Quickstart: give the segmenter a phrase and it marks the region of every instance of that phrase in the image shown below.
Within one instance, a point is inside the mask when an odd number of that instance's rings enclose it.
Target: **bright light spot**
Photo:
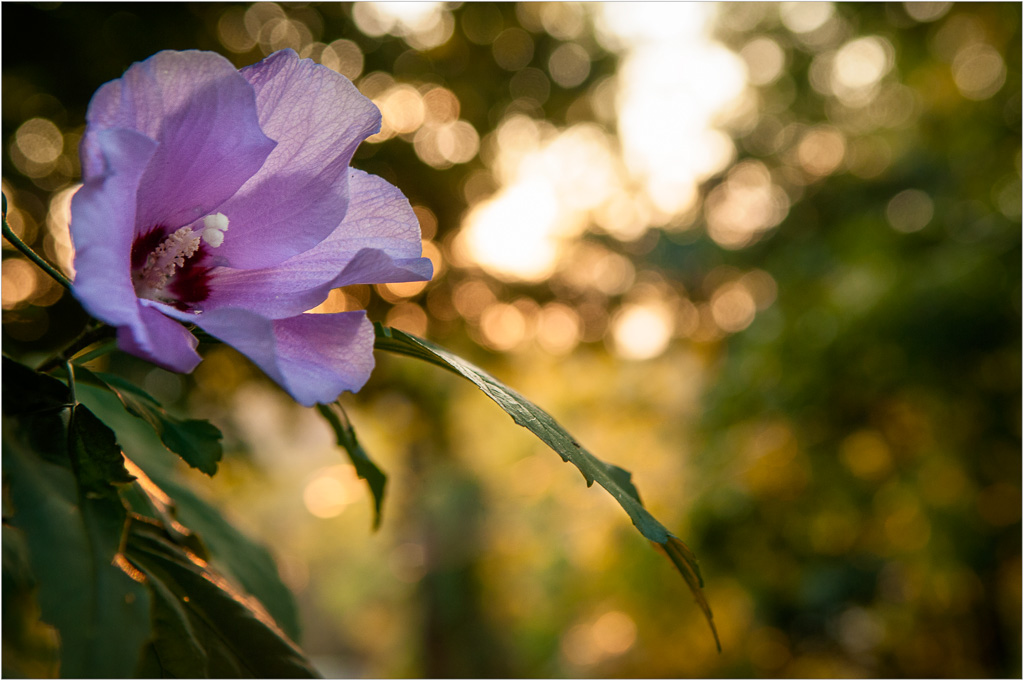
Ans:
[[[571,628],[562,639],[561,649],[568,661],[577,666],[590,666],[625,653],[634,645],[636,638],[636,626],[631,617],[620,611],[609,611],[590,624],[579,624]]]
[[[673,330],[673,321],[671,313],[661,303],[651,302],[643,304],[628,304],[619,310],[612,323],[612,336],[616,352],[625,359],[640,360],[652,358],[661,354],[668,346]]]
[[[909,16],[919,22],[931,22],[940,18],[946,14],[952,6],[952,2],[904,2],[904,8]]]
[[[984,100],[994,95],[1005,84],[1006,74],[1005,63],[999,53],[990,45],[983,43],[975,43],[964,48],[957,53],[952,66],[954,80],[961,93],[965,98],[973,100]]]
[[[423,96],[423,103],[426,109],[426,124],[443,124],[453,122],[459,118],[460,110],[460,102],[454,93],[449,89],[440,86],[429,89]]]
[[[789,211],[789,198],[781,188],[773,184],[768,169],[760,161],[749,160],[736,165],[730,172],[726,180],[711,191],[705,203],[705,209],[709,235],[720,245],[726,248],[737,249],[753,243],[763,232],[780,223]]]
[[[833,57],[830,84],[832,91],[845,103],[854,105],[864,103],[872,97],[876,86],[884,75],[890,71],[894,62],[894,48],[886,39],[875,36],[866,36],[846,43]]]
[[[461,236],[473,260],[494,274],[531,281],[541,281],[553,272],[558,253],[558,232],[561,227],[557,197],[549,184],[539,180],[521,183],[504,190],[496,197],[477,206],[469,213]]]
[[[62,153],[64,140],[62,134],[57,126],[49,120],[41,118],[32,118],[21,125],[15,134],[15,146],[27,162],[17,163],[19,169],[31,177],[39,177],[48,173]],[[13,156],[16,162],[20,160],[17,156]]]
[[[597,5],[599,10],[595,18],[595,27],[598,39],[609,48],[617,51],[644,45],[654,42],[669,42],[680,39],[702,39],[707,29],[713,9],[699,4],[646,2],[614,2]]]
[[[70,237],[71,201],[76,192],[81,188],[82,184],[76,184],[59,191],[51,197],[46,218],[47,235],[44,241],[44,248],[47,254],[70,279],[74,280],[75,274],[74,263],[74,248]]]
[[[559,272],[560,278],[576,290],[583,291],[593,289],[610,296],[626,293],[635,281],[635,269],[631,261],[623,255],[611,251],[602,246],[593,243],[583,242],[574,247],[565,260],[565,265]]]
[[[325,46],[319,58],[319,63],[330,68],[353,81],[360,76],[364,67],[364,56],[360,47],[352,41],[344,39],[338,39]]]
[[[0,297],[3,309],[12,309],[22,306],[36,291],[40,283],[35,265],[21,258],[5,258],[2,265],[2,286],[0,286]]]
[[[742,94],[745,84],[744,64],[734,53],[705,39],[654,43],[636,48],[625,57],[619,73],[619,131],[625,164],[631,173],[642,180],[654,206],[669,215],[684,212],[695,203],[697,184],[728,166],[736,150],[729,136],[713,128],[713,121]],[[705,5],[687,5],[695,12],[704,12]]]
[[[739,282],[751,295],[755,303],[758,310],[763,310],[770,306],[776,299],[777,291],[777,284],[772,276],[766,271],[756,269],[748,272],[739,278]]]
[[[483,334],[485,343],[491,348],[498,351],[508,351],[520,344],[526,338],[527,324],[524,315],[514,304],[497,303],[487,308],[480,319],[480,330]]]
[[[786,28],[795,33],[809,33],[823,26],[834,15],[834,5],[830,2],[782,2],[779,6],[780,17]]]
[[[387,125],[390,129],[399,134],[414,132],[422,125],[425,113],[422,97],[416,89],[410,85],[403,84],[396,86],[385,94],[383,98],[377,103],[381,110],[383,121],[382,126]]]
[[[356,476],[353,467],[349,465],[339,465],[320,469],[305,487],[303,494],[303,500],[308,511],[313,515],[320,518],[330,518],[340,515],[344,509],[358,497]]]
[[[750,292],[741,282],[732,282],[719,287],[712,296],[711,303],[711,312],[715,322],[723,331],[734,333],[742,330],[748,327],[755,317],[756,305]]]
[[[540,311],[537,323],[537,340],[542,348],[553,355],[564,355],[574,349],[580,340],[580,329],[581,323],[579,317],[573,309],[563,304],[554,302],[546,305]]]
[[[435,168],[445,168],[455,164],[465,163],[475,158],[479,150],[480,139],[475,129],[468,121],[460,120],[436,126],[425,126],[418,131],[413,140],[414,149],[421,160]]]
[[[218,20],[217,32],[220,42],[229,50],[236,53],[247,53],[256,46],[256,38],[246,30],[245,21],[246,10],[241,7],[235,6],[225,11]]]
[[[496,295],[485,282],[478,279],[471,279],[457,283],[452,298],[452,303],[458,313],[467,320],[478,320],[483,311],[496,301]]]
[[[428,318],[425,311],[417,304],[410,302],[396,304],[388,313],[385,320],[385,325],[395,328],[420,336],[426,335],[428,327]]]
[[[785,65],[785,53],[776,41],[771,38],[762,36],[754,39],[747,43],[740,51],[740,57],[744,60],[747,70],[747,79],[753,85],[762,86],[772,83],[780,76]]]
[[[636,638],[636,627],[633,621],[626,613],[619,611],[609,611],[602,615],[593,625],[593,637],[599,648],[610,656],[622,654],[632,647]]]
[[[548,68],[553,80],[563,88],[572,88],[578,86],[586,79],[590,72],[590,58],[585,49],[576,43],[564,43],[553,51],[548,62]]]
[[[892,228],[899,232],[908,233],[919,231],[929,224],[934,214],[934,205],[928,194],[920,190],[909,189],[901,192],[892,198],[886,207],[886,216]]]
[[[417,281],[406,282],[382,284],[380,286],[396,299],[411,297],[418,294],[424,290],[428,282]]]
[[[280,19],[270,24],[271,28],[267,42],[270,52],[288,48],[299,51],[312,42],[312,35],[305,23],[292,19]]]
[[[702,4],[641,2],[572,6],[555,4],[524,8],[537,25],[565,42],[553,51],[546,63],[553,81],[563,87],[575,87],[589,78],[590,58],[584,46],[571,42],[591,14],[600,43],[620,53],[620,71],[589,88],[589,105],[603,122],[617,120],[618,137],[610,136],[595,124],[576,125],[559,132],[552,123],[518,114],[510,115],[482,142],[479,154],[502,188],[474,205],[452,247],[452,256],[461,265],[475,264],[505,279],[539,281],[552,274],[565,246],[592,225],[623,241],[636,241],[651,227],[689,224],[699,200],[698,185],[730,165],[736,152],[730,136],[715,127],[737,107],[748,83],[742,59],[709,37],[714,7]],[[465,27],[468,35],[496,34],[491,46],[497,64],[517,73],[511,85],[513,97],[539,102],[548,97],[550,86],[543,71],[530,66],[535,54],[535,40],[523,29],[508,28],[498,33],[498,19],[474,8]],[[437,135],[419,131],[414,142],[419,157],[438,168],[457,161],[456,143],[451,142],[452,154],[446,158]],[[769,83],[784,67],[779,46],[767,39],[762,46],[768,67],[758,77]],[[783,203],[769,190],[769,203],[776,208]],[[488,195],[473,188],[474,198]]]
[[[400,36],[413,48],[423,51],[439,46],[450,38],[454,29],[454,20],[443,2],[363,2],[354,4],[352,17],[360,31],[367,35],[377,37],[387,34]]]
[[[797,158],[805,171],[809,174],[821,177],[831,174],[839,168],[843,160],[845,152],[845,139],[841,132],[831,126],[818,126],[809,130],[803,137],[797,148]]]
[[[563,40],[572,40],[582,35],[586,27],[586,23],[583,5],[577,2],[549,2],[541,4],[540,18],[545,31],[553,37]]]
[[[552,273],[564,243],[579,234],[586,225],[587,217],[611,192],[618,180],[609,141],[606,134],[594,125],[586,124],[573,127],[543,144],[533,145],[540,135],[539,130],[519,117],[500,127],[497,133],[498,147],[504,154],[497,162],[499,174],[506,178],[507,186],[492,198],[477,205],[467,217],[461,237],[471,259],[498,276],[533,281],[544,279]]]

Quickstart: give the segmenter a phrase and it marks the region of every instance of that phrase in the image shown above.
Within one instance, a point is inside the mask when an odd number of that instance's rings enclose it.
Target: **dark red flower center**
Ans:
[[[163,225],[157,225],[135,238],[131,251],[132,280],[137,296],[171,305],[183,311],[193,311],[197,305],[208,298],[210,291],[209,285],[211,268],[209,264],[210,246],[202,237],[201,233],[186,226],[172,233]]]

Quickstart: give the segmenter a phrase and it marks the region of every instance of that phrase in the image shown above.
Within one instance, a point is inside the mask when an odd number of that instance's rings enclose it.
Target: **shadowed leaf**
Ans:
[[[212,677],[310,678],[319,676],[294,643],[282,632],[256,599],[242,593],[202,560],[187,550],[166,539],[158,526],[140,522],[133,524],[127,550],[128,559],[156,586],[155,633],[151,654],[147,654],[143,670],[152,672],[151,666],[155,663],[161,675],[191,674],[201,668],[205,675]]]
[[[300,631],[299,618],[293,596],[281,580],[275,561],[266,548],[250,539],[225,520],[218,511],[184,486],[154,472],[152,479],[133,463],[128,466],[138,478],[138,488],[148,496],[148,504],[154,508],[153,516],[158,518],[175,543],[205,558],[212,560],[225,574],[258,599],[289,638],[297,641]]]
[[[103,487],[98,471],[111,469],[116,446],[106,432],[97,432],[95,417],[78,418],[72,448],[79,463],[73,467],[65,444],[63,465],[34,451],[37,439],[27,430],[47,427],[67,441],[68,431],[63,411],[50,411],[49,424],[35,419],[27,425],[18,417],[5,414],[3,425],[3,458],[4,480],[9,489],[13,510],[12,525],[21,531],[37,583],[41,620],[55,627],[60,635],[60,672],[65,677],[119,678],[132,675],[149,630],[149,600],[146,588],[125,571],[120,546],[128,514],[111,487]],[[75,476],[74,467],[96,473],[84,486]]]

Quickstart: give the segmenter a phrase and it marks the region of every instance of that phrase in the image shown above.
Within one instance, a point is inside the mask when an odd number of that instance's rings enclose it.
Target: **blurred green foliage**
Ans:
[[[193,377],[177,377],[120,354],[100,369],[130,377],[174,409],[213,420],[225,433],[226,458],[213,481],[178,471],[269,547],[299,599],[306,650],[327,676],[735,676],[1018,677],[1021,673],[1021,12],[1017,4],[837,4],[833,9],[834,39],[796,29],[775,4],[718,6],[717,39],[740,54],[767,38],[783,56],[781,73],[751,89],[750,106],[727,125],[737,148],[735,163],[699,188],[705,205],[684,229],[652,229],[632,243],[593,229],[580,238],[629,259],[642,282],[647,274],[707,312],[723,282],[754,271],[773,293],[745,328],[676,338],[660,356],[640,361],[622,360],[608,336],[594,335],[563,356],[529,345],[501,354],[481,349],[477,322],[451,307],[461,283],[485,281],[497,300],[578,303],[556,279],[529,284],[495,279],[471,264],[450,266],[448,249],[478,188],[484,160],[431,168],[402,137],[363,146],[354,164],[388,179],[434,216],[447,267],[425,291],[409,299],[427,310],[427,336],[467,356],[548,410],[601,458],[630,470],[647,506],[698,553],[726,652],[717,655],[687,590],[666,562],[638,541],[624,514],[468,387],[438,369],[400,358],[382,357],[367,388],[343,401],[364,446],[390,477],[381,531],[370,533],[372,503],[334,450],[332,435],[315,415],[288,402],[232,350],[211,347]],[[250,4],[3,4],[3,177],[27,240],[56,261],[46,226],[49,197],[76,179],[75,148],[94,89],[159,49],[216,49],[243,67],[264,55],[256,41],[248,52],[228,51],[220,24]],[[455,28],[443,45],[419,51],[395,35],[368,36],[355,24],[350,4],[282,3],[283,13],[306,24],[319,42],[349,39],[363,52],[362,75],[384,71],[400,83],[444,85],[459,98],[460,115],[485,139],[512,112],[561,126],[599,118],[593,87],[618,69],[617,56],[584,33],[592,65],[585,80],[524,106],[511,82],[524,67],[542,70],[560,41],[535,19],[543,6],[468,4],[446,7]],[[789,210],[782,223],[740,248],[725,248],[709,234],[713,197],[738,168],[764,168],[787,193]],[[80,332],[86,317],[74,300],[39,284],[32,295],[4,305],[3,351],[32,363]],[[859,36],[872,36],[893,53],[884,96],[868,106],[852,105],[820,83],[826,57]],[[50,121],[63,133],[63,160],[42,176],[15,161],[16,130],[34,117]],[[532,60],[513,71],[497,65],[491,45],[468,39],[494,24],[524,28],[534,43]],[[325,475],[351,486],[343,509],[316,517],[305,495]],[[126,443],[159,448],[137,423],[90,403]],[[822,169],[808,139],[842,143],[842,167]],[[1005,81],[991,93],[969,79],[998,54]],[[354,292],[381,321],[397,306],[377,290]],[[39,647],[35,669],[46,670],[45,634],[25,630],[21,651]],[[16,254],[4,248],[4,289],[13,290]],[[629,294],[588,297],[611,313]]]

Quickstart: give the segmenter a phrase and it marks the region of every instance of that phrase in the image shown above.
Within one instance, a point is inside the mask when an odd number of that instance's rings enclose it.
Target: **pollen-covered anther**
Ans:
[[[200,235],[188,227],[182,227],[168,237],[157,247],[148,256],[138,275],[138,283],[150,292],[157,292],[162,291],[173,274],[185,264],[186,260],[196,253],[200,245]],[[149,297],[140,292],[141,297]]]
[[[202,240],[215,249],[223,243],[224,237],[224,232],[228,231],[229,219],[222,213],[215,213],[204,217],[203,221],[204,227],[202,234]]]

